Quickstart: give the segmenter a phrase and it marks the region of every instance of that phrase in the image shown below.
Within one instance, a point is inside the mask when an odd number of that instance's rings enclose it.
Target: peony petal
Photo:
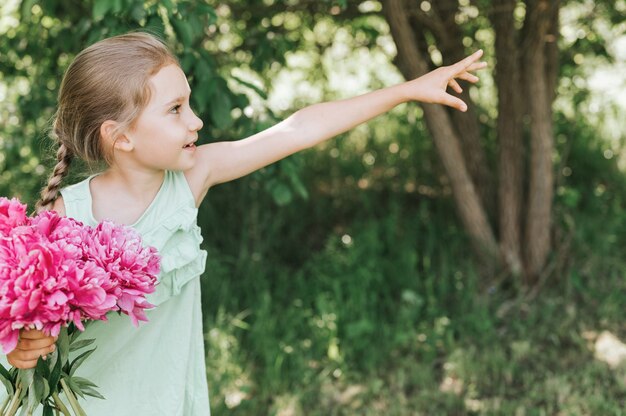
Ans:
[[[10,324],[5,321],[0,325],[0,344],[2,348],[4,354],[8,354],[13,351],[16,347],[18,342],[19,333],[19,329],[12,329]]]

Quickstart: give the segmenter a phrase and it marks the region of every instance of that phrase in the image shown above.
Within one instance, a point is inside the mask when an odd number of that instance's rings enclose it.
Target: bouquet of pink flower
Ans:
[[[154,292],[159,270],[159,257],[155,248],[142,246],[141,236],[130,227],[118,226],[106,221],[93,228],[48,210],[33,217],[26,216],[26,206],[15,199],[0,198],[0,344],[5,355],[17,347],[20,329],[36,329],[57,338],[57,349],[44,361],[40,358],[35,368],[27,370],[7,369],[0,365],[0,380],[5,385],[9,397],[0,409],[1,415],[12,415],[23,405],[28,415],[41,403],[44,415],[51,415],[55,409],[66,415],[71,414],[58,395],[63,392],[77,416],[84,414],[75,395],[102,397],[95,389],[95,385],[86,379],[74,376],[75,370],[96,348],[86,351],[69,362],[69,351],[87,347],[95,340],[76,340],[87,322],[95,320],[106,320],[107,313],[117,311],[128,315],[136,327],[139,321],[147,321],[144,309],[153,307],[146,299],[146,295]]]

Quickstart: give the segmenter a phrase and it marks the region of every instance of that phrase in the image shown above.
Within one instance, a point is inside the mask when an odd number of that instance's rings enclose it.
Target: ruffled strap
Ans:
[[[144,240],[149,244],[157,248],[162,258],[161,263],[161,272],[158,279],[159,283],[155,291],[148,300],[153,304],[157,305],[180,293],[185,284],[204,273],[207,255],[206,251],[200,249],[200,245],[203,240],[200,229],[196,224],[197,212],[196,207],[183,206],[178,209],[175,214],[166,219],[150,233],[144,236]]]

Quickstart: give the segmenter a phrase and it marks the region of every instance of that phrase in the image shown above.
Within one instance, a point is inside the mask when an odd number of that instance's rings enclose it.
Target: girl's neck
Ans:
[[[100,181],[108,187],[115,189],[120,192],[131,194],[138,200],[143,201],[148,200],[152,200],[163,182],[165,171],[161,171],[129,170],[122,170],[111,167],[100,175]]]
[[[90,191],[92,199],[92,211],[94,218],[98,221],[109,219],[120,224],[131,225],[141,218],[157,195],[164,181],[164,171],[147,172],[143,171],[130,171],[111,168],[92,179],[90,186]]]

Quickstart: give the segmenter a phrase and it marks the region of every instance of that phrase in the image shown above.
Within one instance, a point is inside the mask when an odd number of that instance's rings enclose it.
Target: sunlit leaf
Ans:
[[[94,2],[92,15],[94,20],[98,20],[102,19],[109,10],[114,6],[114,2],[107,0],[95,0]]]

